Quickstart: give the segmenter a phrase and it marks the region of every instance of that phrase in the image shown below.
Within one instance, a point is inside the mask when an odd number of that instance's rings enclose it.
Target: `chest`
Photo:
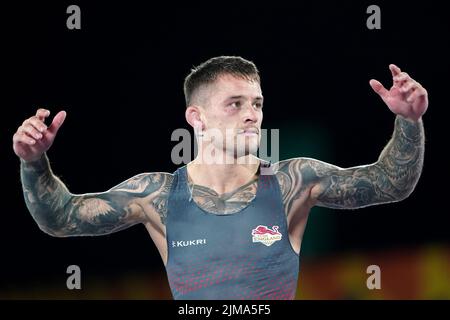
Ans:
[[[169,207],[169,212],[167,222],[167,241],[171,251],[194,255],[215,253],[219,249],[223,252],[227,250],[232,250],[234,255],[245,254],[249,251],[255,251],[275,247],[288,237],[287,221],[280,203],[266,198],[257,198],[253,197],[241,211],[229,214],[215,214],[207,211],[193,199],[185,201],[175,201]]]
[[[258,185],[258,181],[255,180],[230,192],[219,194],[212,189],[204,186],[189,184],[190,200],[193,200],[197,206],[198,206],[203,210],[212,214],[221,215],[225,215],[234,214],[246,208],[256,197]]]

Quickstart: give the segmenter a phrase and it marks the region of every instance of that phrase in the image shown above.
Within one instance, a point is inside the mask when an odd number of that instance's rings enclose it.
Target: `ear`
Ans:
[[[201,119],[201,110],[199,106],[193,105],[187,108],[185,112],[185,116],[187,121],[194,129],[194,131],[199,132],[203,131],[205,128],[203,121]]]

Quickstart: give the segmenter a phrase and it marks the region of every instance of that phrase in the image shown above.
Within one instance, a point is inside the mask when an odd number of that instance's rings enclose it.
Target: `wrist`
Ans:
[[[48,159],[45,153],[44,153],[37,159],[29,160],[25,160],[21,158],[20,159],[21,165],[27,170],[39,171],[40,172],[47,170],[49,168],[49,164]]]
[[[420,118],[417,120],[409,119],[405,117],[398,115],[395,122],[395,130],[394,137],[402,137],[409,141],[418,142],[422,139],[423,135],[423,125]]]
[[[422,120],[422,116],[420,116],[417,118],[408,117],[398,114],[397,117],[402,120],[406,121],[412,124],[417,124],[421,122]]]

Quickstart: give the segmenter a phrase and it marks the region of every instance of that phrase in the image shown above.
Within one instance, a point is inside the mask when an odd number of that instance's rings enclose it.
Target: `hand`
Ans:
[[[426,90],[417,82],[410,77],[406,72],[402,72],[399,67],[393,64],[389,65],[393,78],[393,86],[388,90],[378,81],[374,79],[370,80],[370,84],[374,91],[379,94],[382,99],[393,113],[404,117],[413,121],[418,121],[428,108],[428,95]]]
[[[53,142],[59,129],[63,123],[66,116],[66,111],[60,111],[54,118],[48,129],[44,122],[46,118],[50,115],[50,111],[45,109],[38,109],[36,115],[26,119],[23,123],[17,130],[13,137],[13,147],[15,154],[26,162],[30,162],[39,160],[45,152],[49,149]]]

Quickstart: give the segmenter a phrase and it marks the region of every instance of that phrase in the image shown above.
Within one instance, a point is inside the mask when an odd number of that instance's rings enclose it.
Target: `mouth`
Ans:
[[[260,131],[256,128],[248,128],[246,129],[238,129],[237,133],[241,135],[248,136],[258,136],[259,132]]]

